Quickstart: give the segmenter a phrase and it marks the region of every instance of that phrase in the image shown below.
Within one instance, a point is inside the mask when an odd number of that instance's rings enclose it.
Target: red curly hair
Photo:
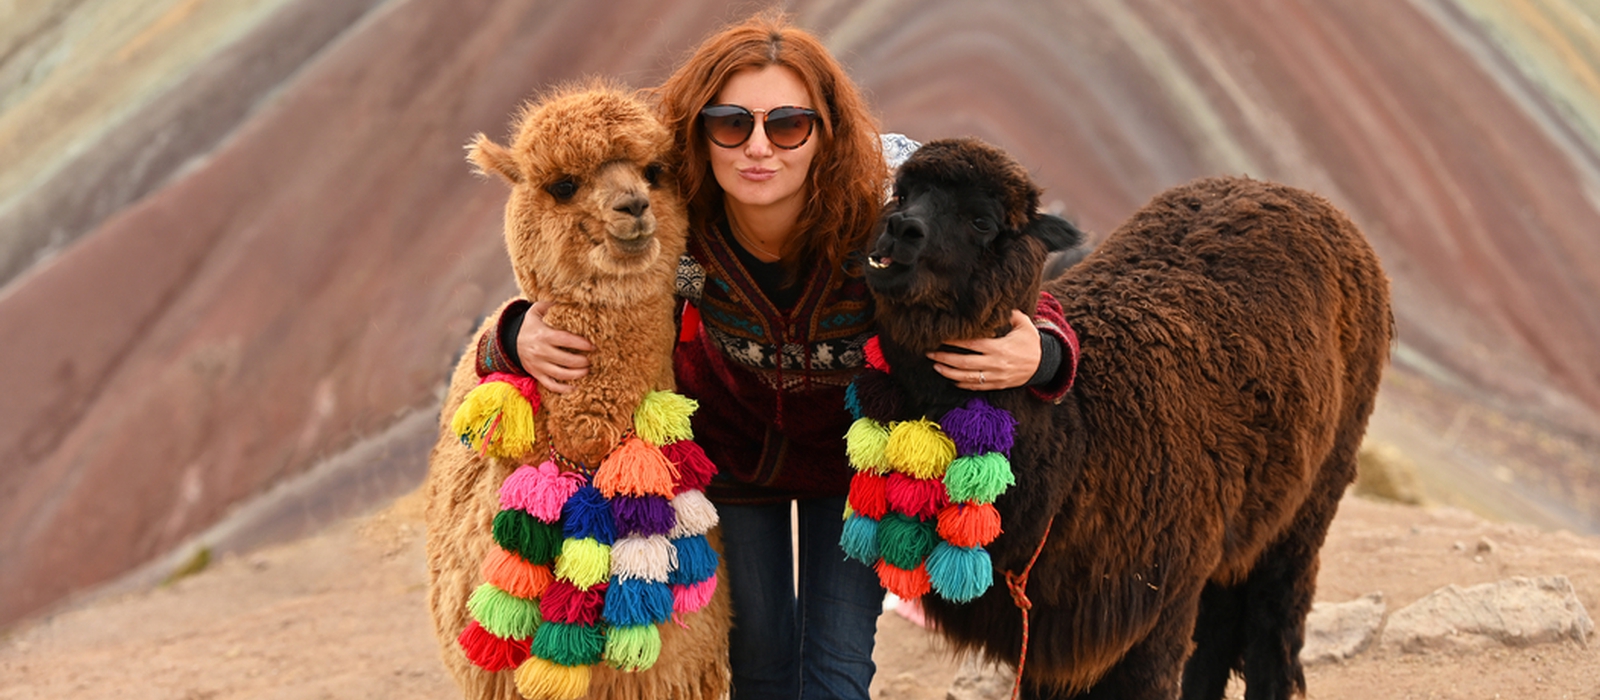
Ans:
[[[765,12],[723,29],[702,42],[655,93],[663,120],[673,133],[675,148],[682,154],[677,181],[688,204],[692,235],[703,235],[723,214],[723,191],[709,170],[709,143],[700,126],[699,111],[710,104],[732,76],[739,71],[778,65],[792,70],[801,79],[822,119],[814,138],[822,138],[811,165],[807,183],[808,194],[796,224],[796,233],[783,248],[783,261],[791,279],[797,275],[799,261],[820,260],[837,269],[849,254],[862,248],[878,214],[889,174],[879,147],[877,120],[845,70],[814,35],[794,26],[779,12]]]

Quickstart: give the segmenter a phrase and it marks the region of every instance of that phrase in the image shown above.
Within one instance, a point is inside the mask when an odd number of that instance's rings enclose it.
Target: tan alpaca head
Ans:
[[[505,239],[516,278],[524,295],[532,299],[582,298],[591,303],[624,303],[642,293],[660,294],[660,276],[672,274],[686,241],[685,209],[672,176],[671,135],[650,107],[633,94],[615,86],[600,83],[560,88],[525,106],[516,120],[514,141],[508,149],[479,134],[469,146],[469,159],[482,173],[498,175],[512,187],[505,214]]]

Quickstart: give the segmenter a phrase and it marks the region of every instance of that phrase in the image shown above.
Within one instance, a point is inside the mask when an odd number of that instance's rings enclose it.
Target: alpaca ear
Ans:
[[[1021,232],[1025,235],[1032,236],[1042,241],[1045,245],[1047,250],[1052,252],[1072,248],[1085,241],[1086,235],[1067,220],[1057,215],[1042,213],[1027,223]]]
[[[523,176],[509,151],[495,143],[480,132],[467,147],[469,160],[474,166],[477,173],[484,176],[492,174],[497,175],[512,185],[522,184]]]

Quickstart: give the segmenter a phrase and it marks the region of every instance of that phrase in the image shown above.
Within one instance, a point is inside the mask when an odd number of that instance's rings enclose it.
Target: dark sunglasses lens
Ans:
[[[751,112],[735,107],[719,106],[704,109],[702,114],[708,137],[717,145],[728,148],[736,147],[748,139],[754,129],[754,116]]]
[[[788,149],[796,148],[804,144],[814,128],[815,115],[812,111],[796,108],[780,108],[768,113],[765,120],[765,129],[767,137],[775,146]]]

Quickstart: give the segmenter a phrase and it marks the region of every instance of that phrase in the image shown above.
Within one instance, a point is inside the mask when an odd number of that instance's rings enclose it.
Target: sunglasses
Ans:
[[[745,143],[753,133],[757,115],[763,115],[763,129],[769,142],[775,147],[786,150],[796,149],[804,145],[812,133],[819,116],[818,112],[812,109],[790,106],[784,106],[768,110],[751,110],[738,105],[720,104],[705,107],[700,113],[708,137],[714,144],[726,148],[735,148]]]

